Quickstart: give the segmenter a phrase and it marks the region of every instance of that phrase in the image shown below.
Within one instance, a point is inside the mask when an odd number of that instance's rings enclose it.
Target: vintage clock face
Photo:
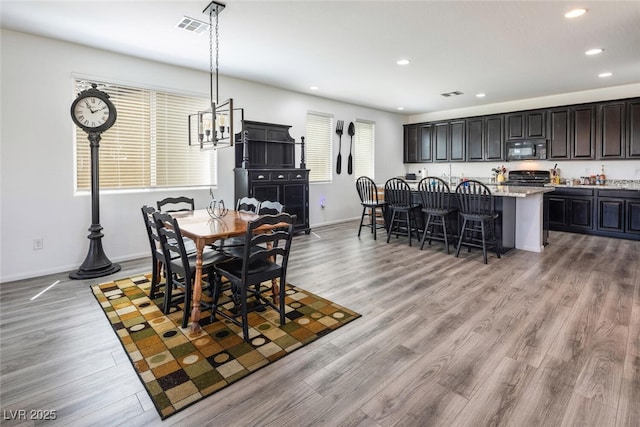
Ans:
[[[108,98],[107,94],[94,88],[81,92],[71,105],[71,115],[75,124],[87,132],[102,132],[108,129],[115,123],[116,115],[116,111],[114,106]]]

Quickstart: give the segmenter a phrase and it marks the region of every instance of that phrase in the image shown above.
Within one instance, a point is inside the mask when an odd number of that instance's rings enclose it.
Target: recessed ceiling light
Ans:
[[[603,78],[611,77],[614,74],[610,72],[603,72],[598,75],[598,77]]]
[[[564,14],[565,18],[575,18],[581,16],[586,13],[587,10],[583,8],[577,8],[579,9],[574,9]]]
[[[396,62],[399,65],[406,65],[410,64],[411,61],[408,59],[401,59]]]
[[[593,48],[595,49],[590,49],[585,52],[586,55],[596,55],[603,52],[603,49],[601,48]]]
[[[309,89],[314,91],[319,89],[319,87],[315,86],[310,86]]]
[[[404,107],[397,107],[397,110],[401,111],[404,110]]]
[[[482,98],[486,96],[486,94],[484,93],[479,93],[475,95],[477,96],[475,97]]]

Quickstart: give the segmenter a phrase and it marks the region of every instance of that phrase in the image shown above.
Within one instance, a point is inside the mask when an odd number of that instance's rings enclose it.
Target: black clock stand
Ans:
[[[69,274],[70,279],[88,279],[106,276],[118,272],[121,268],[120,264],[115,264],[110,261],[104,252],[102,245],[103,229],[100,223],[99,190],[99,144],[101,137],[99,132],[89,132],[88,137],[90,142],[91,152],[91,166],[92,174],[91,179],[92,223],[88,230],[91,233],[87,236],[90,242],[88,254],[78,270]]]

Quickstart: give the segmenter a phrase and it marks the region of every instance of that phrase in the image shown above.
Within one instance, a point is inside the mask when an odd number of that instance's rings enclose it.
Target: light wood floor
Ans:
[[[498,260],[492,255],[484,266],[480,251],[462,252],[460,259],[444,253],[441,243],[421,250],[401,238],[386,245],[383,235],[376,241],[366,232],[358,239],[356,222],[315,229],[316,234],[295,236],[288,281],[359,312],[363,317],[162,422],[87,285],[107,280],[72,281],[62,274],[0,285],[1,335],[1,399],[4,418],[17,409],[57,410],[57,420],[45,425],[84,426],[92,425],[341,426],[473,426],[496,425],[525,426],[640,426],[640,242],[552,232],[546,250],[541,254],[513,250]],[[149,259],[123,263],[123,270],[113,277],[125,277],[151,270]],[[32,302],[30,298],[58,279],[59,284]],[[18,425],[4,419],[3,425]]]

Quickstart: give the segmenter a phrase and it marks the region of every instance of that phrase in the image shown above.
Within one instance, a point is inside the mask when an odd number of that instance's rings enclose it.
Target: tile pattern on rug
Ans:
[[[285,287],[286,323],[280,326],[278,312],[269,308],[263,311],[249,313],[250,343],[243,342],[241,328],[227,321],[217,320],[210,321],[208,311],[202,312],[202,332],[196,335],[180,327],[183,313],[182,309],[175,309],[167,315],[161,312],[162,293],[158,293],[156,300],[149,299],[150,274],[91,286],[93,291],[157,409],[163,419],[307,344],[361,316],[346,308],[289,284]]]

